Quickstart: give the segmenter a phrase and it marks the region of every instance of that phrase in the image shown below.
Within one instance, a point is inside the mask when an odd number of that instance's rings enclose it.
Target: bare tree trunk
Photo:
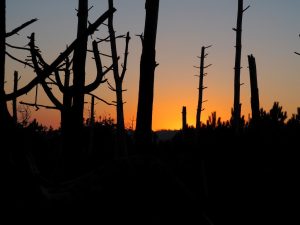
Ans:
[[[250,76],[251,94],[251,102],[252,114],[252,118],[253,122],[257,122],[260,116],[260,111],[259,113],[260,108],[259,97],[259,92],[257,78],[257,74],[256,63],[255,59],[253,55],[248,55],[248,59]]]
[[[199,89],[198,103],[196,119],[196,129],[200,129],[201,121],[202,104],[203,98],[203,89],[204,71],[204,65],[205,51],[205,47],[202,47],[201,51],[200,64],[200,74],[199,85],[198,89]]]
[[[235,29],[236,33],[236,43],[235,66],[234,71],[235,69],[234,80],[234,98],[233,125],[236,132],[239,132],[239,128],[241,115],[240,92],[240,79],[241,61],[242,41],[242,23],[244,10],[243,5],[243,0],[238,0],[238,6],[237,21],[237,25]]]
[[[13,120],[16,125],[18,122],[17,113],[17,97],[13,99]],[[18,73],[16,70],[14,73],[14,91],[15,93],[18,89],[18,79],[19,81]]]
[[[89,146],[88,157],[92,156],[92,155],[94,148],[94,133],[95,117],[95,108],[94,110],[95,102],[95,96],[92,96],[91,99],[91,105],[90,120],[89,127],[90,125],[89,142]]]
[[[201,50],[200,63],[200,69],[199,84],[198,91],[199,89],[198,102],[196,118],[196,129],[200,129],[201,121],[201,113],[203,110],[202,105],[204,101],[203,100],[203,90],[208,87],[204,87],[203,82],[204,84],[204,75],[205,77],[204,69],[209,67],[213,64],[209,64],[208,66],[205,66],[204,61],[205,63],[205,58],[206,58],[208,54],[204,53],[206,49],[211,47],[211,45],[206,47],[204,45]]]
[[[79,0],[78,11],[78,21],[77,34],[78,42],[74,50],[73,63],[73,77],[74,75],[73,82],[74,87],[73,108],[73,117],[74,115],[73,125],[76,131],[79,132],[81,131],[83,124],[84,100],[84,96],[85,74],[86,56],[87,52],[87,44],[88,38],[85,34],[87,29],[88,17],[88,0]]]
[[[186,106],[183,106],[182,111],[182,130],[186,130],[188,126],[187,123],[187,115]]]
[[[8,112],[7,103],[5,99],[5,91],[4,87],[5,81],[5,52],[6,26],[6,7],[5,0],[1,0],[0,3],[0,131],[12,126],[13,123],[12,118]]]
[[[159,0],[146,0],[146,4],[145,6],[146,12],[146,16],[144,32],[143,47],[140,64],[140,75],[139,88],[138,107],[137,111],[136,132],[136,137],[137,143],[147,146],[152,143],[152,116],[153,106],[154,84],[154,79],[155,69],[157,65],[155,59],[155,53],[156,39],[158,18],[159,4]]]
[[[116,158],[123,156],[127,157],[127,153],[126,138],[124,121],[123,98],[123,82],[126,70],[127,70],[128,45],[130,39],[129,32],[127,33],[126,38],[126,45],[125,49],[123,69],[120,75],[119,71],[118,56],[117,50],[116,39],[113,23],[113,14],[108,19],[108,26],[110,38],[111,51],[113,64],[113,70],[115,85],[116,99],[117,107],[116,105],[117,115],[117,145],[115,155]],[[114,8],[113,4],[113,0],[108,0],[109,10]]]

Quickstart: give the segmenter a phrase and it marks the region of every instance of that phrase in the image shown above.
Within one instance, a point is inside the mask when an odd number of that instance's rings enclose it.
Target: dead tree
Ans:
[[[232,28],[236,33],[236,42],[235,49],[236,47],[235,60],[235,66],[234,71],[235,69],[234,78],[234,97],[233,118],[233,126],[236,132],[239,132],[240,121],[241,115],[240,91],[240,85],[241,87],[240,78],[241,62],[242,42],[242,26],[243,16],[244,12],[251,6],[249,6],[244,9],[243,2],[243,0],[238,0],[237,24],[236,28]]]
[[[82,123],[80,127],[77,119],[78,113],[79,103],[75,104],[78,99],[78,91],[81,91],[80,96],[91,92],[97,88],[102,83],[107,81],[102,79],[106,73],[112,69],[112,65],[105,71],[103,71],[97,43],[94,40],[93,47],[94,56],[97,68],[97,74],[96,78],[92,83],[85,85],[79,89],[76,85],[73,78],[73,85],[70,87],[70,70],[71,64],[68,59],[68,57],[80,44],[83,37],[87,37],[93,33],[109,16],[109,15],[114,13],[115,9],[111,9],[106,12],[87,28],[83,32],[79,32],[76,40],[50,64],[45,61],[35,43],[34,32],[30,37],[29,49],[24,49],[30,51],[31,57],[31,61],[29,65],[35,69],[36,77],[24,87],[15,92],[6,95],[6,101],[22,95],[28,92],[38,84],[41,84],[47,96],[53,104],[53,106],[48,106],[36,103],[27,103],[27,105],[38,107],[44,107],[50,109],[58,109],[61,113],[61,122],[63,158],[71,163],[74,162],[74,166],[83,152],[83,144],[82,136],[80,136]],[[63,102],[61,103],[54,93],[49,85],[55,84],[63,95]],[[65,78],[63,83],[60,77],[60,71],[64,71]],[[54,72],[55,78],[52,78]],[[75,62],[73,58],[73,66]]]
[[[126,139],[125,134],[124,115],[123,104],[124,106],[123,97],[123,92],[126,90],[123,90],[123,82],[127,68],[128,49],[130,38],[129,32],[128,31],[126,37],[122,35],[117,37],[116,37],[114,28],[113,23],[113,16],[109,16],[108,21],[109,38],[111,49],[111,53],[113,65],[113,71],[115,86],[109,85],[110,89],[116,93],[116,97],[117,123],[117,149],[118,153],[116,153],[116,157],[121,156],[127,156]],[[116,39],[119,38],[125,38],[126,42],[125,47],[124,60],[122,66],[122,70],[120,73],[119,68],[118,58]],[[109,9],[114,8],[113,4],[113,0],[108,0]]]
[[[186,106],[183,106],[182,111],[182,130],[186,130],[188,128],[187,121],[187,115]]]
[[[259,92],[257,78],[257,74],[256,61],[253,55],[248,55],[248,59],[250,76],[251,95],[251,100],[252,118],[253,122],[257,122],[260,116],[260,109],[259,96]]]
[[[81,137],[77,137],[75,133],[79,132],[74,125],[74,97],[77,90],[74,85],[74,83],[71,87],[69,83],[70,79],[70,63],[67,57],[65,60],[64,69],[60,69],[61,66],[58,67],[55,72],[55,79],[51,79],[51,85],[56,85],[59,89],[63,95],[63,100],[62,104],[54,94],[47,81],[42,79],[43,75],[50,65],[47,64],[40,53],[39,49],[36,47],[35,43],[34,32],[30,38],[29,47],[30,45],[31,58],[34,69],[37,76],[41,78],[41,84],[43,89],[54,106],[46,106],[35,103],[34,104],[22,103],[25,104],[30,105],[38,107],[44,107],[49,108],[56,109],[60,110],[61,114],[61,127],[63,142],[63,151],[64,155],[66,155],[65,159],[77,154],[78,158],[82,153],[74,150],[82,150],[80,145]],[[94,58],[97,68],[97,72],[96,79],[91,83],[83,87],[83,94],[88,94],[94,90],[102,83],[107,82],[104,78],[105,74],[112,69],[112,65],[104,71],[103,71],[97,43],[94,40],[93,45]],[[64,85],[60,77],[59,70],[63,70],[65,77]],[[79,139],[74,139],[76,137]]]
[[[78,45],[74,48],[73,59],[73,83],[74,87],[73,106],[73,117],[74,115],[73,122],[74,128],[78,131],[82,129],[83,123],[84,98],[84,91],[83,91],[85,83],[85,70],[87,50],[88,36],[82,35],[87,31],[88,17],[88,0],[78,0],[78,9],[77,14],[78,18],[77,29],[77,35]]]
[[[18,123],[17,112],[17,98],[13,99],[13,120],[16,125]],[[14,74],[14,87],[13,89],[15,93],[18,89],[18,83],[19,79],[20,79],[17,71],[15,71]]]
[[[202,104],[208,100],[203,101],[203,90],[207,88],[208,87],[204,87],[204,76],[208,75],[205,72],[204,74],[204,69],[205,69],[211,66],[212,64],[205,66],[205,59],[207,56],[208,54],[204,51],[208,48],[212,46],[206,46],[208,47],[203,46],[201,50],[200,63],[200,67],[195,67],[200,69],[199,81],[198,92],[199,90],[198,97],[198,102],[196,118],[196,129],[200,129],[201,121],[201,113],[204,109],[202,108]]]
[[[294,52],[295,54],[300,56],[300,53],[298,52]],[[300,38],[300,33],[299,36]]]
[[[144,33],[144,37],[142,38],[143,46],[140,64],[140,73],[139,88],[138,103],[136,125],[136,139],[137,143],[145,146],[149,146],[152,141],[152,117],[153,105],[154,83],[154,79],[155,69],[158,64],[156,63],[155,58],[155,53],[156,39],[158,18],[159,6],[159,0],[146,0],[145,8],[146,10],[146,15]]]
[[[37,21],[37,19],[33,19],[25,23],[14,29],[10,32],[6,32],[6,2],[5,0],[1,0],[0,3],[0,130],[5,130],[6,128],[13,127],[14,122],[11,116],[8,111],[5,90],[4,85],[5,87],[5,57],[8,53],[9,54],[6,50],[6,39],[16,34],[24,28],[36,21]]]

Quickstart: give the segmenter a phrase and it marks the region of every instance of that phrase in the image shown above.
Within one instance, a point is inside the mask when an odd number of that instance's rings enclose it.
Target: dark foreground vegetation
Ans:
[[[272,224],[278,220],[288,221],[294,216],[292,209],[297,203],[299,162],[298,158],[300,129],[299,114],[286,121],[286,115],[277,103],[268,113],[261,110],[261,119],[254,124],[241,121],[241,132],[237,135],[231,125],[231,121],[223,122],[213,113],[206,124],[202,124],[200,129],[188,128],[177,132],[173,139],[163,142],[156,139],[148,149],[141,149],[135,142],[131,131],[127,131],[128,157],[115,157],[114,150],[116,146],[116,127],[112,120],[97,121],[92,129],[88,124],[84,129],[85,150],[77,157],[73,157],[71,149],[69,152],[72,163],[63,160],[60,152],[61,146],[60,130],[46,129],[35,121],[24,127],[20,125],[13,133],[12,139],[5,141],[10,144],[0,149],[7,154],[2,165],[5,165],[5,176],[2,180],[5,187],[5,208],[11,212],[28,213],[34,218],[41,214],[48,214],[48,219],[53,219],[57,215],[69,215],[69,219],[78,218],[102,222],[106,224],[213,224]],[[92,131],[94,139],[90,139]]]
[[[75,222],[85,224],[201,224],[205,225],[218,224],[300,224],[296,219],[299,187],[298,182],[299,166],[298,157],[300,130],[300,110],[288,120],[286,114],[277,102],[269,112],[260,109],[255,56],[248,55],[250,77],[252,118],[247,122],[241,117],[240,82],[242,39],[242,16],[248,8],[243,6],[243,0],[238,0],[237,26],[233,29],[236,33],[234,80],[234,102],[231,121],[224,122],[213,112],[206,124],[201,123],[201,116],[203,97],[205,69],[211,65],[205,65],[204,60],[208,46],[202,48],[200,60],[199,89],[196,128],[188,127],[186,119],[186,107],[183,107],[183,128],[172,139],[162,141],[157,134],[152,132],[152,118],[155,68],[160,64],[156,60],[156,40],[159,6],[159,0],[145,0],[145,22],[144,33],[140,35],[142,50],[140,65],[139,93],[135,131],[125,129],[123,106],[123,80],[125,76],[130,37],[129,33],[117,36],[114,29],[113,16],[116,11],[112,0],[108,0],[108,9],[92,23],[88,19],[90,8],[87,0],[78,0],[77,14],[78,18],[77,35],[68,47],[52,62],[46,62],[35,38],[35,33],[30,33],[27,47],[14,46],[8,43],[9,38],[38,20],[33,19],[21,25],[10,32],[6,32],[5,0],[0,0],[0,9],[0,157],[2,169],[1,184],[1,211],[0,224],[20,224],[13,220],[21,220],[22,224],[32,224],[35,219],[42,217],[38,224],[71,224]],[[40,107],[60,111],[61,126],[59,130],[47,129],[34,120],[30,123],[21,123],[17,117],[17,99],[35,88],[36,92],[34,102],[20,102],[20,104],[34,107],[37,111]],[[6,56],[31,68],[36,76],[25,87],[18,88],[18,71],[14,73],[13,93],[6,93],[5,66]],[[110,119],[95,121],[95,99],[116,107],[116,124]],[[115,84],[108,83],[108,88],[116,93],[116,101],[110,103],[91,93],[107,81],[105,75],[112,70]],[[89,84],[85,82],[87,52],[92,52],[97,70],[95,80]],[[83,114],[86,94],[91,96],[91,113],[90,120],[84,124]],[[6,47],[29,52],[29,57],[23,61],[6,52]],[[120,69],[116,41],[119,37],[125,39],[125,50]],[[89,44],[89,37],[97,31],[100,26],[108,28],[109,36],[99,37]],[[45,105],[38,102],[38,86],[39,84],[53,105]],[[100,53],[100,43],[110,43],[111,55]],[[111,64],[104,66],[101,60],[104,56],[111,59]],[[13,115],[9,114],[8,105],[9,101],[13,102]],[[3,218],[11,214],[7,223],[2,223]],[[57,96],[54,87],[62,96]],[[26,122],[26,109],[23,113]]]

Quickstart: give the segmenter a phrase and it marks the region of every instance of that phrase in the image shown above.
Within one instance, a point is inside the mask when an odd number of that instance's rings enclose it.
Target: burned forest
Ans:
[[[212,30],[222,36],[222,31],[206,26],[203,21],[182,25],[183,17],[194,17],[193,12],[185,13],[185,8],[175,9],[176,3],[153,0],[143,0],[143,8],[134,7],[132,2],[122,9],[120,1],[115,0],[100,1],[76,0],[76,8],[72,13],[73,27],[64,27],[69,39],[66,43],[59,43],[55,48],[66,46],[55,53],[44,46],[56,32],[48,31],[50,37],[44,41],[37,28],[48,22],[35,17],[35,10],[18,26],[11,29],[10,15],[15,5],[5,0],[0,0],[0,145],[3,189],[1,203],[5,211],[14,215],[10,220],[33,221],[42,215],[46,215],[39,224],[66,219],[67,224],[82,218],[85,224],[199,224],[208,225],[231,224],[259,224],[268,225],[280,221],[284,224],[296,223],[297,215],[294,211],[298,201],[299,185],[297,181],[300,165],[297,161],[300,133],[300,105],[294,108],[295,113],[288,113],[280,97],[287,81],[278,87],[271,83],[279,77],[266,74],[265,68],[272,65],[276,71],[275,59],[244,37],[251,35],[248,14],[255,13],[255,1],[234,0],[234,6],[236,27],[225,27],[230,33],[221,45],[228,45],[232,52],[226,50],[212,38],[207,40],[185,32],[188,26],[199,27],[200,34]],[[154,122],[164,113],[161,124],[173,117],[171,104],[176,104],[176,128],[156,129]],[[192,47],[184,40],[179,47],[171,33],[172,25],[162,27],[166,24],[175,23],[176,35],[187,40],[198,40]],[[122,20],[133,22],[136,15],[143,15],[142,25],[123,27]],[[44,126],[38,118],[47,118],[49,124],[55,124],[54,115],[58,115],[58,127]],[[165,22],[165,15],[173,10],[179,14],[174,21]],[[275,89],[278,96],[266,97],[267,85]],[[291,62],[286,67],[286,80],[292,80],[288,73],[300,68],[291,68]],[[216,72],[220,64],[232,68],[229,72]],[[300,60],[296,45],[295,52],[288,52],[296,60]],[[299,93],[294,93],[291,102],[299,102]],[[187,60],[192,70],[180,67]],[[181,58],[180,63],[170,57],[172,54]],[[166,58],[161,50],[166,48],[170,51]],[[199,6],[207,7],[205,1],[200,1]],[[224,118],[224,111],[228,111],[229,119]],[[265,60],[269,60],[271,64],[264,65]],[[170,61],[170,68],[163,67]],[[125,15],[128,9],[133,15]],[[232,103],[228,104],[227,93]],[[184,91],[190,94],[186,99]],[[128,126],[128,118],[133,115]],[[283,54],[281,48],[277,54]],[[281,61],[279,67],[286,63]]]

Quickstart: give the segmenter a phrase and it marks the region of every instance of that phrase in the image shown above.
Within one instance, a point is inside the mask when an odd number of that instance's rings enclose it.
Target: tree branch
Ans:
[[[6,43],[4,44],[11,48],[22,50],[30,51],[30,49],[28,48],[16,46],[12,45],[8,43]]]
[[[127,32],[126,39],[125,51],[124,56],[124,60],[122,72],[120,78],[122,82],[123,80],[124,79],[127,68],[127,63],[128,53],[129,55],[128,50],[130,38],[129,32]]]
[[[67,49],[55,59],[52,63],[47,69],[43,71],[43,74],[41,74],[41,78],[37,77],[35,78],[24,87],[20,89],[16,92],[11,93],[6,95],[4,99],[8,101],[27,93],[36,85],[40,82],[41,82],[40,79],[44,79],[52,73],[62,62],[65,58],[69,56],[74,49],[78,42],[78,39],[75,39]],[[97,28],[112,14],[117,10],[115,8],[107,10],[104,14],[103,14],[92,24],[88,27],[84,35],[82,36],[88,36],[94,33]],[[78,37],[79,39],[82,37]]]
[[[116,90],[108,81],[107,82],[109,89],[115,92]]]
[[[93,44],[94,57],[96,65],[97,71],[97,73],[96,78],[94,82],[88,85],[84,88],[84,92],[87,93],[91,92],[97,88],[101,83],[104,83],[108,80],[103,80],[104,77],[111,69],[112,71],[113,65],[112,65],[107,69],[104,71],[103,72],[102,65],[102,64],[99,51],[97,42],[95,41],[91,44]]]
[[[58,87],[61,92],[64,93],[65,92],[65,88],[60,78],[60,75],[58,70],[55,70],[54,75],[55,73],[55,79]]]
[[[110,103],[103,99],[98,97],[98,96],[95,95],[91,93],[88,93],[88,95],[92,96],[101,101],[108,105],[116,106],[116,104]]]
[[[5,53],[6,55],[12,59],[20,63],[25,65],[26,66],[30,66],[28,67],[34,68],[32,64],[31,66],[31,64],[21,60],[11,55],[10,53],[6,52]],[[11,98],[10,100],[12,100]]]
[[[243,11],[243,13],[250,8],[250,5],[248,5]]]
[[[39,107],[47,108],[48,109],[54,109],[58,110],[58,108],[54,106],[48,106],[40,104],[33,103],[29,103],[21,101],[19,103],[24,105],[36,107],[36,111],[39,110]]]
[[[34,34],[33,32],[30,38],[30,42],[29,45],[30,47],[32,60],[37,77],[41,77],[40,82],[44,90],[48,97],[56,107],[57,109],[62,110],[63,108],[63,106],[59,101],[53,94],[51,90],[47,84],[45,80],[42,76],[43,75],[43,71],[39,66],[37,58],[38,59],[37,53],[38,54],[35,44]],[[47,67],[43,70],[47,69],[48,65],[45,66]]]
[[[208,65],[203,68],[207,68],[213,65],[211,64]]]
[[[39,19],[36,18],[34,19],[33,19],[21,25],[10,32],[6,33],[6,36],[5,37],[7,38],[14,35],[15,34],[16,34],[21,30],[26,27],[35,22]]]

